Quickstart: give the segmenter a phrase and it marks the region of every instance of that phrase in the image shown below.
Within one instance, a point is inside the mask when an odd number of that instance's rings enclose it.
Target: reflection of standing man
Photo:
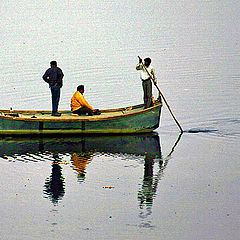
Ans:
[[[45,188],[44,192],[51,200],[54,204],[57,204],[59,200],[61,200],[63,197],[65,193],[64,184],[64,178],[61,171],[62,169],[60,165],[59,164],[60,160],[57,153],[53,155],[54,160],[52,164],[52,171],[51,176],[46,179],[45,184]]]
[[[61,88],[63,84],[62,80],[64,75],[62,71],[58,66],[57,68],[57,62],[55,61],[51,61],[50,64],[51,67],[47,70],[43,76],[44,81],[48,83],[51,90],[52,100],[52,116],[59,116],[62,114],[58,113],[58,108],[60,96],[60,88]]]
[[[139,58],[139,63],[136,67],[136,70],[140,70],[140,77],[142,81],[143,90],[144,96],[144,107],[145,109],[150,107],[153,106],[152,97],[152,85],[151,78],[149,75],[150,73],[155,82],[153,83],[156,83],[154,71],[154,69],[151,65],[151,59],[149,58],[145,58],[144,60],[144,64],[146,68],[146,70],[143,65],[142,64],[142,60],[143,59]]]
[[[140,201],[140,207],[142,207],[145,201],[148,206],[151,206],[153,202],[154,189],[153,182],[153,175],[154,157],[150,155],[152,154],[148,154],[145,156],[144,171],[144,176],[143,180],[142,189],[143,190],[139,191],[138,198]]]

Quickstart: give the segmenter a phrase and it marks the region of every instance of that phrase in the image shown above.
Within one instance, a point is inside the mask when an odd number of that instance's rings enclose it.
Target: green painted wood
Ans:
[[[134,113],[124,114],[120,116],[113,117],[113,115],[107,118],[106,117],[95,120],[90,117],[85,118],[84,120],[74,117],[65,120],[60,118],[46,119],[33,119],[23,120],[22,118],[14,117],[5,118],[0,115],[0,135],[25,134],[75,134],[88,134],[101,133],[105,134],[112,133],[127,133],[146,132],[150,132],[159,127],[160,118],[161,110],[161,104],[157,105],[159,106],[154,107],[149,110],[145,111],[141,111]]]

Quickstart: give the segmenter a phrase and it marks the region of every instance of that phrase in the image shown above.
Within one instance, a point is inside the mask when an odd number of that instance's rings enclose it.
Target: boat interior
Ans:
[[[5,118],[19,119],[28,120],[58,120],[56,119],[63,120],[78,120],[91,119],[93,120],[109,118],[114,117],[122,117],[125,115],[132,115],[145,112],[151,111],[151,110],[161,106],[161,102],[156,102],[153,107],[147,108],[149,109],[144,109],[144,105],[143,104],[132,106],[122,108],[112,109],[100,110],[101,114],[99,115],[87,116],[89,115],[84,114],[80,116],[76,114],[74,114],[70,111],[58,111],[62,114],[61,115],[60,117],[53,116],[51,115],[51,111],[46,111],[18,110],[0,110],[0,117]]]

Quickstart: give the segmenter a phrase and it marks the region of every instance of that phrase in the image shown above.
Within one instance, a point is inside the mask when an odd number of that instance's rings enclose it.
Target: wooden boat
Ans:
[[[143,109],[143,104],[129,107],[115,109],[101,110],[102,114],[101,115],[87,116],[82,116],[74,115],[69,111],[61,111],[62,115],[59,117],[51,116],[51,111],[35,111],[17,110],[13,111],[7,110],[0,110],[0,135],[29,135],[62,134],[125,134],[151,132],[159,126],[162,103],[157,101],[154,106],[147,109]]]

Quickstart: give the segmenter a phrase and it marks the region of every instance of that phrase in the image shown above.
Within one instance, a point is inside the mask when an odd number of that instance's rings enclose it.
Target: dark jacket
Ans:
[[[45,73],[42,78],[44,78],[42,79],[50,85],[48,86],[53,86],[57,84],[57,86],[58,86],[62,87],[63,83],[63,81],[62,80],[64,75],[62,71],[59,67],[54,67],[56,66],[49,68]]]

